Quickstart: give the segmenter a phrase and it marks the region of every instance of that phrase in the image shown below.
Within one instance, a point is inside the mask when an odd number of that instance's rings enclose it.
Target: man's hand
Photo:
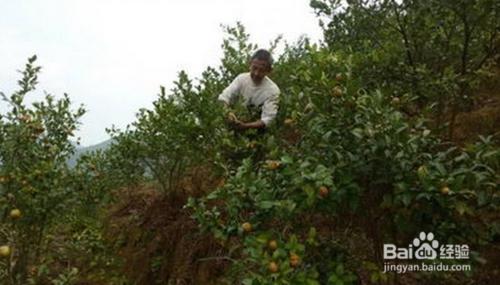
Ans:
[[[227,122],[231,125],[231,127],[237,130],[244,130],[247,128],[245,123],[239,120],[233,112],[228,112],[226,118]]]
[[[236,116],[233,112],[228,112],[227,116],[227,120],[232,123],[239,122],[239,121]]]
[[[239,120],[235,114],[231,111],[228,111],[226,117],[227,123],[229,123],[234,129],[242,131],[248,129],[256,129],[265,128],[265,124],[262,120],[258,120],[254,122],[250,122],[246,123]]]

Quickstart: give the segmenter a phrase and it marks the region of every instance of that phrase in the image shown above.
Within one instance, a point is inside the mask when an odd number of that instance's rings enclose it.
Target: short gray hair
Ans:
[[[273,59],[269,51],[268,51],[264,49],[259,49],[252,55],[251,60],[255,60],[254,59],[266,61],[268,63],[269,67],[272,67],[273,61]]]

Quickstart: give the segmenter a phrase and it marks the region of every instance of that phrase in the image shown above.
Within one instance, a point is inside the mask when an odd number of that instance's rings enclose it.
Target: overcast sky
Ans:
[[[224,34],[220,25],[234,25],[238,20],[245,26],[253,42],[265,48],[271,40],[282,34],[285,40],[292,42],[304,34],[315,40],[321,38],[321,32],[308,0],[161,0],[38,0],[22,1],[0,0],[0,90],[9,95],[15,88],[19,75],[16,70],[22,69],[28,57],[34,54],[38,54],[38,64],[43,66],[43,72],[40,77],[39,93],[32,93],[31,100],[40,98],[42,89],[59,97],[65,92],[69,94],[75,106],[82,103],[88,111],[81,120],[82,125],[77,133],[83,145],[93,145],[109,138],[104,129],[113,125],[122,128],[134,121],[138,108],[151,107],[161,84],[169,88],[177,73],[184,68],[190,76],[198,76],[208,65],[217,66],[222,54],[221,45]],[[0,111],[6,111],[6,102],[0,102]]]

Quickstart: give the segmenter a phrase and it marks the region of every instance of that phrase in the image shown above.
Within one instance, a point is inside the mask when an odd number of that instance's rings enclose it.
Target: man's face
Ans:
[[[255,59],[251,61],[250,66],[250,74],[252,79],[255,84],[260,84],[264,77],[268,75],[269,74],[271,70],[267,62],[263,60]]]

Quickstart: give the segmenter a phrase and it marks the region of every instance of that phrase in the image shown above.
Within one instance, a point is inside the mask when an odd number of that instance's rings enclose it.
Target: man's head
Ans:
[[[250,66],[250,74],[252,79],[255,84],[260,84],[262,80],[271,72],[272,68],[273,60],[271,54],[267,50],[261,49],[253,53],[255,54],[251,57]]]

